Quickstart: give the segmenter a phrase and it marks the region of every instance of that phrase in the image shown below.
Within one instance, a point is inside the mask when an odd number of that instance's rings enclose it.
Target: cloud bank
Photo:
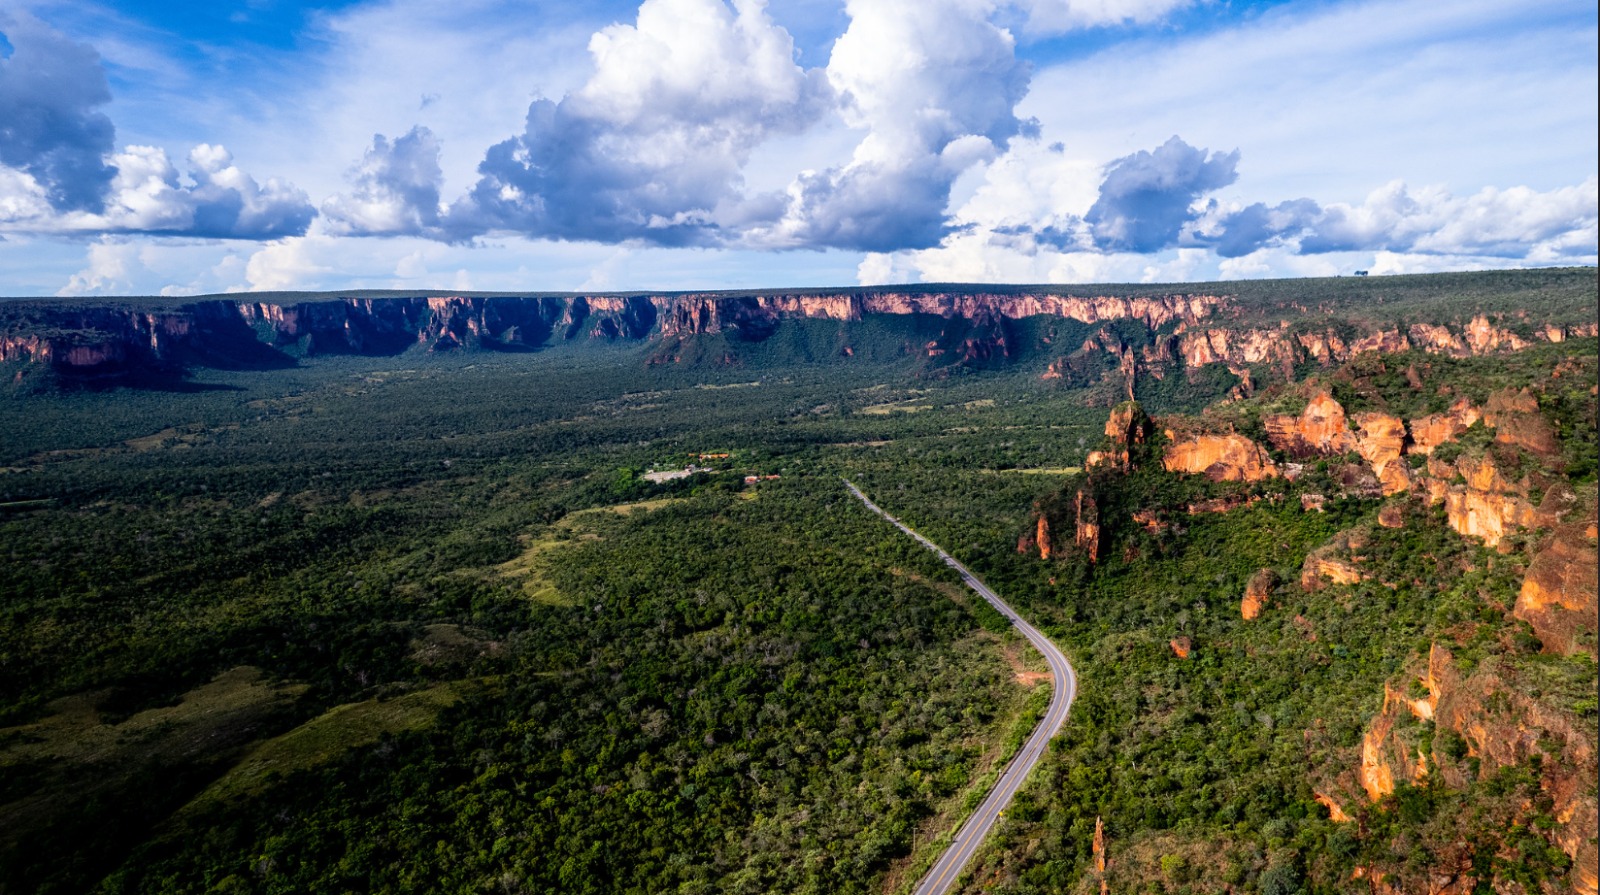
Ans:
[[[231,154],[223,147],[200,143],[189,152],[186,184],[162,148],[135,145],[114,151],[115,127],[101,108],[112,100],[100,56],[92,47],[69,40],[26,15],[0,18],[0,30],[13,52],[0,60],[0,229],[32,233],[77,234],[141,233],[149,235],[263,240],[305,233],[315,213],[303,191],[271,178],[263,184],[233,165]]]
[[[675,248],[770,257],[773,252],[856,253],[863,278],[1048,280],[1334,271],[1351,266],[1394,266],[1592,263],[1596,255],[1596,182],[1482,187],[1465,194],[1382,170],[1380,143],[1360,170],[1378,172],[1329,196],[1297,180],[1262,189],[1251,177],[1264,123],[1253,130],[1172,110],[1146,118],[1178,124],[1138,138],[1103,139],[1119,103],[1114,83],[1171,82],[1184,107],[1207,102],[1198,92],[1237,93],[1225,78],[1255,74],[1219,55],[1219,36],[1196,36],[1171,54],[1147,39],[1195,4],[1188,0],[843,0],[834,39],[803,51],[763,0],[643,0],[626,20],[580,31],[587,42],[570,41],[550,96],[522,69],[522,91],[499,90],[494,122],[526,101],[520,124],[477,125],[464,141],[450,93],[418,92],[415,74],[406,78],[407,103],[389,108],[385,134],[337,128],[340,162],[319,155],[311,180],[322,184],[317,202],[287,180],[252,177],[214,138],[177,153],[159,145],[117,145],[108,65],[94,47],[20,14],[0,21],[0,234],[98,240],[73,291],[108,288],[155,268],[128,245],[142,237],[271,242],[236,265],[253,286],[332,281],[332,262],[351,238],[404,247],[392,275],[426,269],[418,242],[452,253],[503,244],[588,247],[604,258],[659,258]],[[1355,25],[1393,6],[1406,35],[1434,33],[1442,20],[1412,0],[1371,0],[1239,26],[1239,58],[1250,61],[1288,38],[1321,40],[1324,22],[1342,22],[1336,56],[1394,42]],[[1085,60],[1046,64],[1033,48],[1088,31],[1115,48]],[[355,40],[347,23],[405,19],[405,0],[374,0],[339,17],[329,39]],[[1425,57],[1393,78],[1460,74]],[[1461,21],[1486,29],[1500,14],[1474,0]],[[347,70],[331,68],[319,91],[337,97]],[[1091,71],[1108,80],[1064,84],[1061,73]],[[1296,110],[1278,127],[1299,132],[1307,120]],[[485,14],[499,0],[481,0],[462,15]],[[1122,45],[1107,36],[1125,31],[1147,42]]]

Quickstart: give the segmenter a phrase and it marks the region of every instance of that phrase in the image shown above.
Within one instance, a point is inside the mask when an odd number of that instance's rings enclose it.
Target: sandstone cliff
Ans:
[[[1169,442],[1163,457],[1163,463],[1166,471],[1193,474],[1202,474],[1215,481],[1238,481],[1253,482],[1279,475],[1278,468],[1261,446],[1241,435],[1231,433],[1223,435],[1199,434],[1181,436],[1168,429]]]
[[[693,356],[677,346],[698,336],[720,334],[736,341],[765,341],[785,320],[826,320],[847,323],[884,316],[946,321],[938,338],[916,347],[916,352],[939,363],[983,364],[1016,358],[1013,329],[1023,319],[1056,319],[1096,328],[1078,351],[1051,361],[1042,378],[1088,384],[1112,378],[1123,398],[1135,397],[1138,382],[1221,363],[1238,378],[1236,398],[1253,393],[1262,366],[1288,381],[1306,364],[1331,366],[1365,353],[1414,349],[1459,357],[1498,353],[1595,333],[1595,323],[1525,325],[1515,333],[1502,315],[1418,323],[1402,329],[1392,324],[1302,324],[1304,308],[1283,306],[1272,325],[1262,325],[1259,312],[1242,320],[1235,298],[1220,294],[1072,295],[1050,290],[997,290],[978,287],[745,293],[333,297],[268,301],[210,297],[148,311],[118,303],[22,301],[0,309],[0,360],[43,365],[67,375],[110,376],[195,365],[262,366],[296,356],[329,353],[390,354],[418,344],[432,350],[528,350],[570,340],[662,340],[659,360],[667,362]],[[1120,320],[1139,324],[1142,334],[1115,324]]]
[[[1600,854],[1595,839],[1600,823],[1593,781],[1599,769],[1591,730],[1530,691],[1525,670],[1496,657],[1464,671],[1448,648],[1435,642],[1425,662],[1413,667],[1398,683],[1385,684],[1382,707],[1363,732],[1352,780],[1368,800],[1375,802],[1393,794],[1401,782],[1467,793],[1479,823],[1500,824],[1494,828],[1539,830],[1574,863],[1570,878],[1574,891],[1593,895],[1600,884]],[[1445,865],[1432,867],[1431,891],[1467,893],[1479,882],[1471,857],[1479,842],[1444,843]],[[1481,786],[1514,766],[1539,769],[1531,782],[1536,798],[1514,792],[1500,798],[1496,786]],[[1373,877],[1390,876],[1402,892],[1408,875],[1403,868],[1368,868]],[[1343,782],[1323,780],[1318,786],[1351,797]]]
[[[1595,637],[1597,616],[1600,612],[1600,575],[1595,514],[1591,506],[1588,512],[1576,513],[1576,520],[1558,526],[1545,540],[1532,559],[1514,607],[1514,616],[1530,623],[1547,652],[1563,654],[1580,650],[1600,659]]]
[[[788,319],[820,319],[850,323],[875,315],[934,317],[952,322],[944,330],[961,363],[1011,356],[1005,321],[1042,316],[1088,324],[1133,319],[1152,329],[1196,323],[1227,302],[1215,295],[1077,296],[1040,292],[994,293],[979,290],[910,292],[854,290],[848,292],[763,295],[690,294],[674,295],[399,296],[271,301],[211,297],[152,311],[119,304],[19,302],[0,309],[0,361],[41,365],[68,375],[99,376],[178,369],[186,365],[235,366],[284,365],[296,356],[326,354],[394,354],[416,344],[431,350],[528,350],[571,340],[663,340],[668,346],[699,335],[723,334],[736,341],[762,341]],[[947,352],[943,337],[927,349],[930,356]]]
[[[1087,455],[1085,466],[1089,468],[1104,467],[1126,471],[1132,467],[1137,449],[1148,443],[1154,429],[1154,424],[1137,402],[1129,401],[1115,408],[1110,415],[1104,431],[1107,441],[1107,449],[1092,451]]]

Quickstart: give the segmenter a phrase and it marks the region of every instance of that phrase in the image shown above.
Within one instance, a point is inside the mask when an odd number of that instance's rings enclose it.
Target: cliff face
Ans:
[[[170,372],[189,365],[232,367],[284,365],[300,354],[395,354],[417,344],[432,350],[523,351],[572,340],[664,340],[669,343],[717,333],[739,342],[768,339],[786,319],[824,319],[850,323],[872,315],[925,315],[945,319],[958,362],[970,363],[1010,357],[1004,321],[1043,316],[1088,323],[1132,319],[1152,328],[1198,322],[1226,301],[1218,296],[1081,297],[1045,294],[1004,295],[974,291],[915,293],[878,292],[775,296],[673,295],[485,297],[459,296],[356,298],[295,302],[207,299],[160,311],[37,302],[0,308],[0,361],[42,365],[74,377],[113,376],[136,372]],[[942,341],[929,344],[928,356],[944,355],[949,347]]]
[[[1253,574],[1247,583],[1247,587],[1241,602],[1241,615],[1244,620],[1252,620],[1258,617],[1269,604],[1273,590],[1278,584],[1277,574],[1271,569],[1263,568]]]
[[[1481,413],[1467,399],[1463,398],[1456,401],[1447,412],[1427,416],[1411,420],[1409,426],[1409,433],[1412,440],[1406,452],[1427,455],[1444,442],[1453,441],[1481,419]]]
[[[860,321],[871,316],[915,316],[946,321],[941,337],[909,351],[947,363],[980,365],[1015,358],[1011,322],[1031,318],[1053,318],[1092,326],[1117,321],[1137,321],[1146,334],[1124,336],[1121,328],[1103,327],[1072,354],[1056,358],[1042,376],[1084,385],[1115,378],[1130,400],[1140,378],[1162,379],[1172,371],[1222,363],[1239,378],[1237,397],[1252,393],[1262,364],[1291,381],[1303,364],[1333,365],[1363,353],[1414,349],[1460,356],[1519,350],[1536,341],[1559,341],[1596,332],[1593,324],[1526,328],[1520,336],[1487,317],[1359,332],[1296,329],[1287,318],[1272,326],[1229,326],[1223,321],[1239,312],[1227,296],[1195,293],[1131,296],[998,293],[975,289],[919,292],[885,290],[806,294],[738,295],[714,294],[531,296],[525,297],[423,296],[268,302],[222,298],[200,300],[160,311],[39,302],[0,308],[0,360],[43,365],[70,376],[98,377],[171,370],[194,365],[230,367],[282,366],[295,356],[321,354],[393,354],[419,344],[431,350],[524,351],[572,340],[662,340],[658,363],[690,356],[676,346],[701,335],[721,334],[735,341],[765,341],[786,320]]]
[[[1584,651],[1600,659],[1594,635],[1595,619],[1600,610],[1600,560],[1597,555],[1597,527],[1592,510],[1577,514],[1577,520],[1558,526],[1533,557],[1513,610],[1515,617],[1531,623],[1546,652],[1562,654]]]
[[[1290,324],[1285,320],[1276,328],[1229,329],[1217,327],[1190,330],[1180,335],[1178,353],[1187,367],[1194,368],[1214,363],[1234,365],[1265,364],[1291,371],[1294,365],[1311,362],[1327,367],[1368,352],[1391,353],[1415,349],[1459,358],[1525,349],[1534,341],[1558,342],[1576,336],[1593,335],[1595,327],[1587,324],[1565,327],[1550,325],[1535,329],[1528,338],[1517,335],[1481,314],[1464,323],[1419,323],[1405,329],[1374,329],[1347,341],[1333,330],[1290,332]]]
[[[1600,819],[1592,782],[1598,772],[1595,745],[1583,724],[1531,694],[1518,669],[1500,659],[1485,660],[1466,672],[1447,648],[1435,643],[1425,663],[1413,668],[1396,683],[1385,684],[1382,708],[1365,729],[1352,772],[1344,781],[1321,781],[1321,786],[1359,800],[1349,789],[1352,782],[1370,802],[1392,795],[1401,781],[1424,787],[1437,783],[1458,792],[1478,781],[1492,781],[1501,769],[1529,764],[1538,759],[1537,798],[1478,796],[1473,811],[1492,816],[1507,829],[1538,829],[1574,863],[1571,878],[1575,891],[1594,895],[1600,883],[1600,855],[1595,840]],[[1436,867],[1433,891],[1470,892],[1477,881],[1470,855],[1475,843],[1459,842],[1459,860]],[[1548,815],[1541,823],[1529,823],[1537,810]]]
[[[1194,474],[1203,474],[1215,481],[1242,481],[1251,482],[1279,475],[1279,470],[1262,447],[1244,436],[1236,434],[1217,435],[1201,434],[1180,437],[1169,429],[1168,434],[1169,442],[1163,458],[1166,471]]]
[[[1133,466],[1133,454],[1138,447],[1147,443],[1153,430],[1153,424],[1150,418],[1136,402],[1128,401],[1112,410],[1104,431],[1108,442],[1108,450],[1091,452],[1086,456],[1085,467],[1105,467],[1127,471]]]

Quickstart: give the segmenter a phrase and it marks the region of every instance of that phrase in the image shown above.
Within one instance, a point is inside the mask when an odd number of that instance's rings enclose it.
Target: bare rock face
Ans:
[[[1314,553],[1308,557],[1303,566],[1300,581],[1302,588],[1311,592],[1319,591],[1326,582],[1343,585],[1358,583],[1366,577],[1359,568],[1347,560],[1325,555],[1319,556]]]
[[[1315,395],[1300,415],[1270,415],[1263,420],[1271,445],[1296,456],[1322,456],[1345,453],[1355,448],[1357,441],[1351,432],[1343,406],[1324,391]]]
[[[1178,351],[1187,367],[1194,368],[1213,363],[1227,363],[1235,365],[1255,364],[1286,359],[1292,364],[1294,357],[1293,342],[1277,330],[1257,330],[1237,331],[1217,328],[1186,332],[1179,340]]]
[[[1485,315],[1479,314],[1470,321],[1464,333],[1464,340],[1472,354],[1479,355],[1502,350],[1519,351],[1528,346],[1527,341],[1511,332],[1494,326]]]
[[[1536,520],[1535,510],[1527,498],[1527,484],[1509,480],[1502,473],[1491,456],[1487,455],[1475,461],[1462,456],[1453,471],[1463,476],[1465,483],[1458,485],[1445,484],[1450,480],[1437,476],[1429,485],[1433,491],[1441,490],[1449,525],[1460,534],[1478,538],[1491,547],[1497,546],[1504,537],[1520,529],[1532,526]]]
[[[1404,511],[1401,505],[1397,503],[1387,503],[1380,509],[1377,519],[1378,524],[1383,527],[1393,529],[1403,528],[1405,523],[1404,518]]]
[[[1480,662],[1472,671],[1464,673],[1449,650],[1436,642],[1430,650],[1425,668],[1412,668],[1400,686],[1385,683],[1383,707],[1367,726],[1349,776],[1341,777],[1375,801],[1393,793],[1398,781],[1461,788],[1473,779],[1490,779],[1502,768],[1526,763],[1534,755],[1543,756],[1540,782],[1554,826],[1542,834],[1574,862],[1569,879],[1573,891],[1593,895],[1600,886],[1600,851],[1596,844],[1600,813],[1592,785],[1597,769],[1595,745],[1586,725],[1530,693],[1514,668],[1497,659]],[[1421,727],[1407,723],[1406,714],[1433,725],[1436,735],[1429,741],[1419,737]],[[1472,892],[1475,880],[1467,870],[1456,877],[1452,891]],[[1521,827],[1532,804],[1524,803],[1508,821]],[[1465,745],[1465,756],[1451,754],[1444,744],[1449,738]],[[1337,782],[1319,784],[1337,793],[1346,787]]]
[[[1132,467],[1133,449],[1148,442],[1154,430],[1154,424],[1137,402],[1127,401],[1113,409],[1104,430],[1108,443],[1107,450],[1091,452],[1086,461],[1088,467],[1104,466],[1125,471]]]
[[[1333,797],[1320,791],[1314,791],[1313,794],[1316,801],[1328,809],[1330,820],[1336,823],[1345,823],[1353,820]]]
[[[1244,620],[1254,620],[1269,605],[1272,593],[1278,582],[1277,573],[1270,569],[1260,569],[1249,579],[1241,604],[1241,615]]]
[[[1408,331],[1409,339],[1413,345],[1422,350],[1432,353],[1441,353],[1459,357],[1471,355],[1465,340],[1442,325],[1419,323],[1411,326]]]
[[[1279,470],[1262,447],[1240,434],[1179,436],[1169,431],[1169,443],[1162,460],[1167,471],[1194,474],[1203,474],[1215,481],[1242,481],[1251,482],[1279,476]]]
[[[1583,650],[1585,644],[1590,655],[1600,657],[1595,640],[1600,588],[1600,560],[1597,556],[1597,527],[1592,510],[1587,517],[1558,526],[1532,559],[1513,610],[1515,616],[1530,623],[1543,644],[1546,652],[1562,654]]]
[[[1371,467],[1386,496],[1410,489],[1411,485],[1408,468],[1401,456],[1408,436],[1405,425],[1399,417],[1378,413],[1356,414],[1355,420],[1360,430],[1355,440],[1355,449]]]
[[[1367,547],[1371,534],[1366,530],[1358,528],[1341,532],[1324,545],[1308,554],[1303,564],[1299,581],[1301,588],[1309,593],[1319,591],[1328,583],[1343,585],[1355,584],[1369,577],[1358,565],[1360,551]]]
[[[1378,331],[1356,339],[1350,342],[1350,350],[1352,354],[1359,354],[1368,352],[1395,353],[1409,350],[1412,344],[1405,334],[1396,329]]]
[[[1411,441],[1407,448],[1408,453],[1427,455],[1443,443],[1454,440],[1481,419],[1481,412],[1464,397],[1455,402],[1447,412],[1423,417],[1412,420],[1409,425]]]
[[[1075,499],[1075,522],[1074,545],[1086,552],[1092,563],[1100,558],[1101,542],[1101,529],[1098,516],[1098,508],[1092,494],[1086,495],[1085,489],[1078,489]]]
[[[1048,517],[1041,512],[1037,522],[1035,539],[1041,559],[1049,559],[1053,552],[1050,527]]]
[[[1555,432],[1548,421],[1539,413],[1537,399],[1525,389],[1515,391],[1507,390],[1491,395],[1484,410],[1484,417],[1487,423],[1496,429],[1496,442],[1516,445],[1540,457],[1555,457],[1562,452]]]
[[[430,350],[531,350],[550,343],[579,339],[664,341],[656,363],[677,361],[680,342],[701,334],[724,334],[735,341],[761,341],[788,319],[856,321],[868,315],[931,315],[950,321],[951,345],[963,362],[981,362],[1011,354],[1002,321],[1042,315],[1088,323],[1137,318],[1152,330],[1169,324],[1194,325],[1227,303],[1215,295],[1081,296],[1037,293],[921,292],[874,292],[779,294],[436,296],[352,297],[281,302],[208,299],[157,312],[116,306],[34,305],[8,307],[0,318],[0,360],[18,360],[85,377],[172,370],[191,362],[230,368],[291,360],[280,348],[297,356],[323,354],[394,355],[420,343]]]

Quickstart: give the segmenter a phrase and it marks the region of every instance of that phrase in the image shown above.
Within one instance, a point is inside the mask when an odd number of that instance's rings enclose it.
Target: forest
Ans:
[[[661,365],[648,345],[573,345],[520,354],[423,352],[306,358],[278,370],[195,369],[181,384],[20,390],[0,402],[0,892],[324,892],[805,893],[906,892],[1024,737],[1049,697],[1039,658],[937,560],[849,498],[843,476],[967,563],[1072,656],[1082,687],[1064,731],[966,877],[965,892],[1096,892],[1094,828],[1104,823],[1112,891],[1368,892],[1357,870],[1382,867],[1396,880],[1465,861],[1504,891],[1565,891],[1575,863],[1554,841],[1547,779],[1562,749],[1534,747],[1519,764],[1437,775],[1359,808],[1360,823],[1335,821],[1322,800],[1385,708],[1385,691],[1441,643],[1468,669],[1501,669],[1594,744],[1596,664],[1588,653],[1550,655],[1508,610],[1541,540],[1534,531],[1495,551],[1453,530],[1425,500],[1340,493],[1326,462],[1299,479],[1239,483],[1168,473],[1155,461],[1117,477],[1083,469],[1121,389],[1093,377],[1041,379],[1042,362],[951,367],[896,353],[891,332],[857,364],[831,363],[823,329],[795,325],[726,366],[692,356]],[[1322,387],[1349,407],[1415,416],[1509,388],[1534,388],[1563,448],[1560,461],[1511,458],[1594,504],[1596,338],[1475,357],[1375,354],[1303,369],[1240,400],[1240,377],[1217,368],[1139,382],[1138,401],[1159,421],[1184,413],[1249,434]],[[1432,286],[1383,314],[1458,316],[1531,302],[1539,283],[1494,274]],[[1020,549],[1034,522],[1092,483],[1106,527],[1104,557]],[[1309,593],[1293,585],[1309,555],[1356,528],[1372,561],[1366,580]],[[1372,310],[1325,282],[1302,294],[1243,287],[1241,303],[1322,302],[1331,316]],[[1240,618],[1239,598],[1262,569],[1272,571],[1274,608],[1255,621]],[[1415,721],[1407,734],[1469,766],[1468,746]],[[1498,450],[1480,426],[1440,454]],[[1221,498],[1236,508],[1195,514],[1180,508]],[[1161,526],[1129,522],[1138,510],[1161,510]],[[704,469],[659,482],[648,472]],[[1403,526],[1374,522],[1391,505]]]

